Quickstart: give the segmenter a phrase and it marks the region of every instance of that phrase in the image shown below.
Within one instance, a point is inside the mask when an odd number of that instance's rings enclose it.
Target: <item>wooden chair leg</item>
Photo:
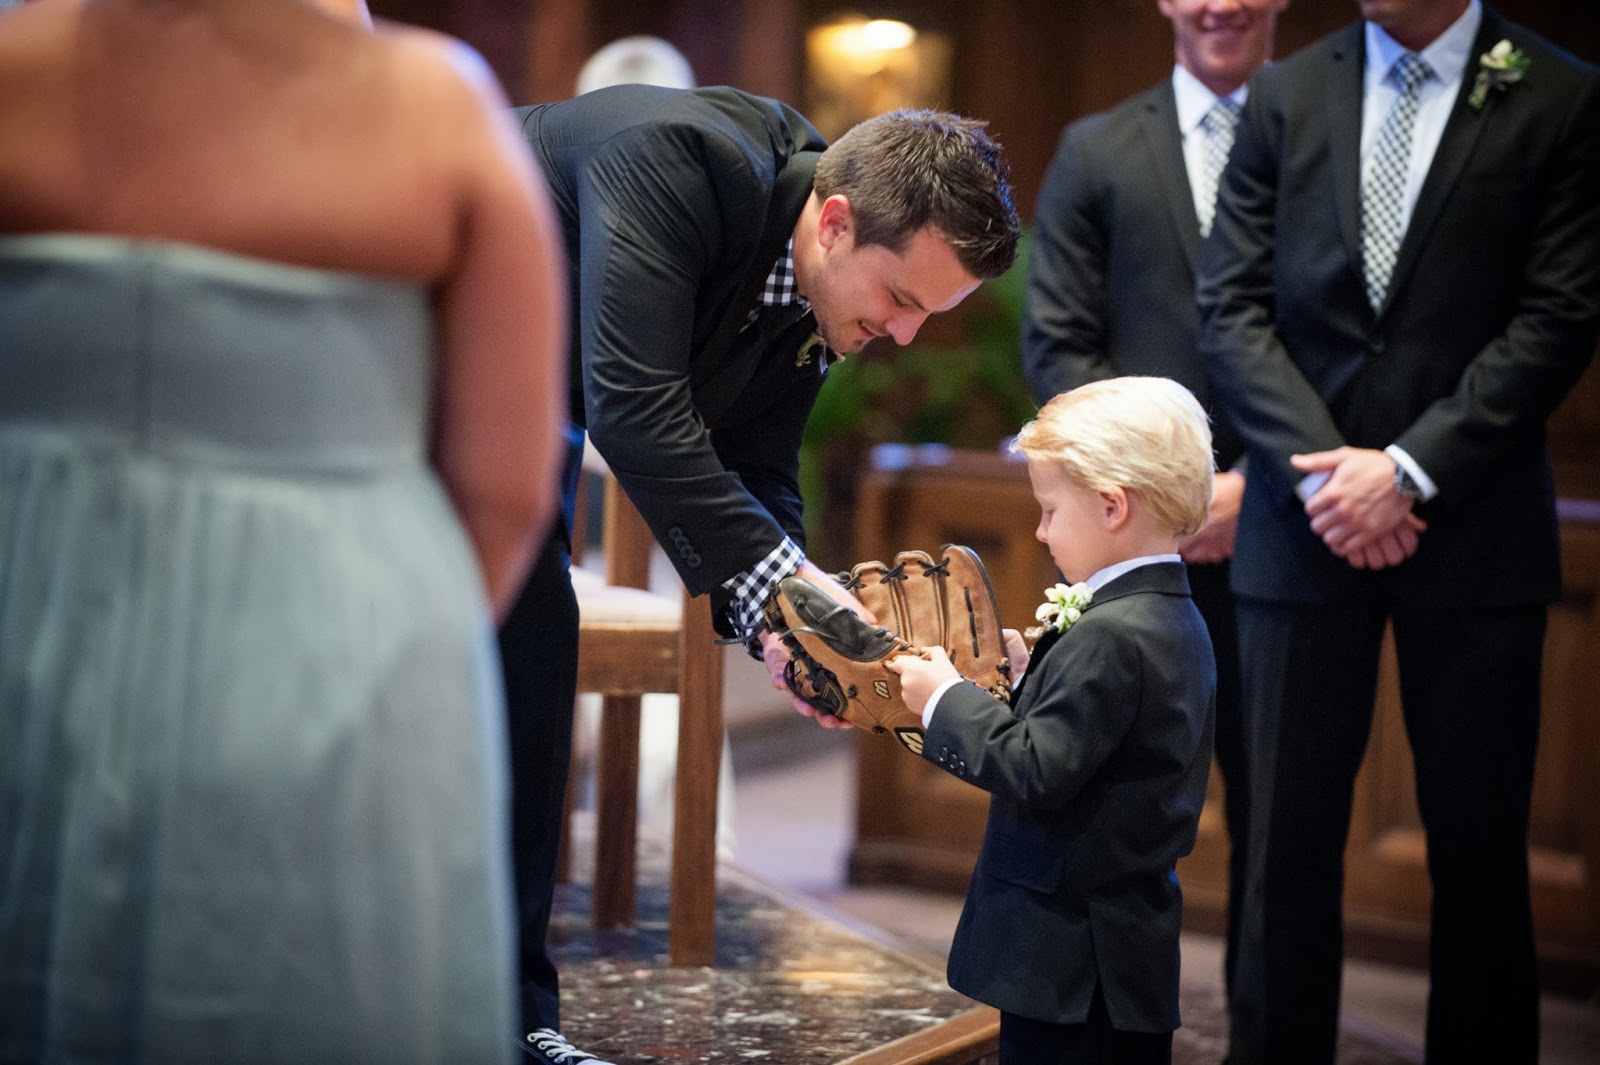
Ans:
[[[709,645],[712,635],[709,596],[692,599],[685,595],[681,656],[684,666],[680,695],[679,734],[675,783],[674,826],[669,914],[669,954],[672,965],[707,966],[714,964],[715,946],[717,799],[723,731],[723,652],[719,646],[697,647],[696,641]]]
[[[592,918],[596,928],[613,928],[631,925],[635,919],[637,862],[637,803],[640,743],[640,696],[608,696],[603,699],[596,754],[597,800]]]

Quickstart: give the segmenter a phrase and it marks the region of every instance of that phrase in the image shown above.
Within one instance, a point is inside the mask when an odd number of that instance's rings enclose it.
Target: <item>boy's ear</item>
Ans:
[[[1126,489],[1119,485],[1107,490],[1103,490],[1098,493],[1102,503],[1102,518],[1107,530],[1114,533],[1120,531],[1127,523],[1131,516],[1131,503]]]

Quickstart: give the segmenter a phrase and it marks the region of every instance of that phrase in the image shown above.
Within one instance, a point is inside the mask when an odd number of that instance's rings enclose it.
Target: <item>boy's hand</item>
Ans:
[[[1022,633],[1017,629],[1002,629],[1007,661],[1011,670],[1011,684],[1014,689],[1029,665],[1031,657]]]
[[[900,676],[903,700],[910,708],[919,715],[924,713],[927,702],[937,688],[949,679],[960,679],[961,675],[952,664],[943,648],[931,647],[926,649],[926,659],[910,655],[901,655],[884,662],[884,667]]]

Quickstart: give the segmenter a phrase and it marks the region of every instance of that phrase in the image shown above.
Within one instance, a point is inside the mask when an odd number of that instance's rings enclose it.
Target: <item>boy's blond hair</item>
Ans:
[[[1136,493],[1170,532],[1182,536],[1197,532],[1209,516],[1213,472],[1212,439],[1207,416],[1191,392],[1174,380],[1158,377],[1120,377],[1087,384],[1053,397],[1019,433],[1014,447],[1030,461],[1053,466],[1074,482],[1096,492],[1120,487]]]

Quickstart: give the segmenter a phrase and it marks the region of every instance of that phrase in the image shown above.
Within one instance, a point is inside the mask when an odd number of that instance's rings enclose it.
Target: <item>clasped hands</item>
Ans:
[[[1413,500],[1395,490],[1396,463],[1382,450],[1344,446],[1330,451],[1290,456],[1293,467],[1302,474],[1329,473],[1328,479],[1304,505],[1312,529],[1334,553],[1358,569],[1377,569],[1397,565],[1413,555],[1428,525],[1413,513]]]
[[[942,647],[928,647],[926,659],[906,654],[888,661],[887,668],[900,675],[906,703],[920,712],[935,689],[947,679],[960,676]],[[784,675],[792,657],[779,636],[764,628],[759,635],[763,661],[773,688],[786,694],[789,690]],[[874,625],[878,620],[861,602],[847,592],[811,561],[805,560],[797,573]],[[1028,664],[1028,652],[1020,631],[1004,628],[1003,637],[1006,654],[1014,679],[1019,679]],[[850,722],[812,707],[798,697],[791,694],[791,702],[796,711],[813,719],[824,728],[851,728]]]
[[[798,713],[812,718],[823,728],[852,728],[851,722],[816,709],[789,691],[784,672],[789,666],[791,655],[779,636],[767,629],[762,629],[758,636],[762,651],[763,663],[768,672],[771,685],[776,690],[790,694],[792,706]],[[795,575],[805,578],[817,587],[848,607],[868,622],[877,623],[873,613],[841,587],[826,573],[808,559],[802,562]]]

